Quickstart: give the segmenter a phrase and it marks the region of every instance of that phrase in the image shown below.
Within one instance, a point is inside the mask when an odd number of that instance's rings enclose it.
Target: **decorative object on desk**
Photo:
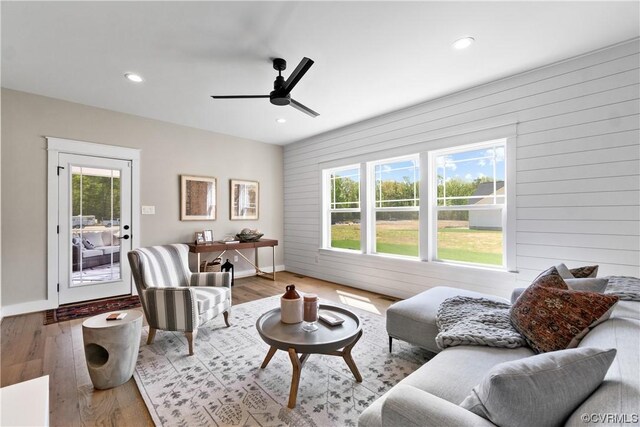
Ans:
[[[205,243],[213,243],[214,241],[214,237],[213,230],[205,230],[203,231]]]
[[[216,220],[216,215],[217,200],[216,178],[181,175],[181,220]]]
[[[220,272],[221,270],[221,266],[222,260],[219,256],[213,260],[209,262],[205,261],[201,262],[200,268],[200,272]]]
[[[231,272],[231,285],[233,288],[234,284],[235,277],[234,270],[234,264],[230,263],[229,259],[226,259],[225,263],[221,265],[221,270],[224,272]]]
[[[198,245],[205,244],[204,232],[196,232],[195,235],[195,244]]]
[[[259,217],[259,183],[255,181],[240,180],[230,179],[230,220],[257,220]]]
[[[303,302],[301,296],[295,289],[295,285],[291,284],[291,285],[286,286],[286,293],[280,298],[281,306],[281,320],[283,323],[292,324],[303,322]]]
[[[219,242],[224,243],[237,243],[239,242],[234,235],[227,235]]]
[[[257,229],[254,229],[244,228],[240,233],[236,234],[236,238],[241,242],[251,242],[259,240],[264,234],[259,232]]]
[[[304,330],[308,332],[316,331],[318,327],[316,323],[318,319],[318,299],[317,295],[313,294],[307,294],[303,297],[304,301],[303,319],[305,323],[302,328]]]

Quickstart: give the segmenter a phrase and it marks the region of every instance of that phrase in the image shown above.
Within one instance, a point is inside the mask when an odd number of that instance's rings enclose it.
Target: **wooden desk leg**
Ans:
[[[290,390],[290,394],[288,404],[288,408],[293,409],[296,405],[297,395],[301,373],[302,365],[298,356],[295,349],[289,347],[288,351],[292,364],[292,378]]]
[[[200,272],[201,255],[198,251],[198,253],[196,253],[197,259],[197,261],[196,272]]]
[[[352,357],[351,352],[356,343],[357,343],[363,334],[362,329],[358,335],[355,341],[349,345],[344,348],[342,352],[342,356],[353,374],[357,382],[362,382],[362,378],[356,365]]]
[[[276,281],[276,276],[275,251],[275,246],[273,246],[272,249],[272,264],[273,268],[272,273],[272,277],[273,281]]]
[[[254,268],[255,266],[256,274],[258,274],[260,273],[259,263],[258,252],[258,248],[256,247],[254,248],[255,258],[254,256],[255,263]]]
[[[268,364],[277,350],[277,348],[273,346],[271,346],[261,366],[261,369],[265,369]]]

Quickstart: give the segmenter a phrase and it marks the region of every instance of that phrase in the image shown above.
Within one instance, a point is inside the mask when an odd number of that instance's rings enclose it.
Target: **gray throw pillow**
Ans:
[[[579,278],[575,279],[564,279],[565,282],[570,289],[579,291],[583,291],[600,293],[604,293],[609,281],[608,278]]]
[[[563,263],[559,263],[561,264],[555,265],[555,267],[559,275],[564,279],[573,279],[574,277],[567,266]]]
[[[94,244],[88,240],[83,238],[82,242],[85,248],[90,250],[95,248]]]
[[[459,405],[499,426],[526,427],[535,425],[544,426],[561,426],[571,414],[602,382],[616,354],[616,349],[577,348],[541,354],[496,365],[485,375],[480,384],[473,388],[471,394]]]

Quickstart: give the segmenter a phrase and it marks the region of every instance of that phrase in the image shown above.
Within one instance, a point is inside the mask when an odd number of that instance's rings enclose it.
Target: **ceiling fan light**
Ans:
[[[125,73],[124,76],[130,81],[137,83],[141,83],[143,80],[143,79],[140,75],[133,73]]]
[[[454,49],[461,50],[469,47],[475,40],[473,37],[465,37],[455,41],[452,45]]]

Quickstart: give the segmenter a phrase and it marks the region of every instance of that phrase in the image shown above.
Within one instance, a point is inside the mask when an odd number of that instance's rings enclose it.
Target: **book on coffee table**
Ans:
[[[319,315],[319,319],[331,326],[336,326],[342,324],[345,320],[341,317],[331,312],[327,311],[320,311]]]

